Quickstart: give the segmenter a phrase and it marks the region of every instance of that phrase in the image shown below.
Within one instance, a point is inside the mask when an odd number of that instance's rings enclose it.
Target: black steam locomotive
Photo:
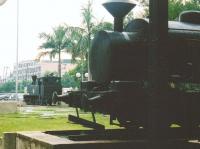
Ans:
[[[113,32],[107,31],[100,31],[93,40],[91,48],[89,52],[89,81],[85,82],[82,82],[80,91],[74,91],[70,92],[66,95],[54,95],[54,101],[63,101],[76,108],[80,108],[93,113],[97,112],[109,114],[111,123],[116,119],[119,121],[120,125],[127,128],[134,127],[141,127],[146,128],[148,122],[149,88],[149,59],[152,59],[149,55],[149,47],[157,41],[156,39],[153,41],[149,41],[149,36],[150,32],[148,19],[135,19],[129,22],[127,26],[123,29],[123,17],[135,6],[133,3],[113,2],[110,2],[103,4],[115,18],[115,29]],[[182,127],[189,126],[197,128],[200,124],[200,91],[186,91],[179,88],[181,84],[200,84],[200,11],[188,11],[180,14],[179,21],[168,21],[168,36],[165,45],[164,58],[160,60],[164,62],[164,67],[162,68],[166,78],[165,87],[166,85],[165,95],[161,101],[163,106],[163,110],[167,113],[165,120],[165,125],[170,126],[172,124],[176,124]],[[77,120],[77,118],[70,116],[70,120],[78,121],[84,123],[86,122],[81,119]]]
[[[52,105],[52,96],[54,92],[56,92],[60,94],[62,93],[62,90],[61,81],[60,77],[50,76],[43,77],[37,78],[37,76],[32,76],[32,82],[31,84],[27,86],[27,94],[25,94],[23,98],[24,98],[24,102],[29,105]]]

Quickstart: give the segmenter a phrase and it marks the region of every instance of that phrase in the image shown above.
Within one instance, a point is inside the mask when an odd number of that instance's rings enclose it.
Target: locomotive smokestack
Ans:
[[[32,84],[35,85],[36,83],[37,77],[38,76],[34,75],[32,77]]]
[[[107,10],[114,18],[114,31],[122,32],[123,30],[123,21],[124,17],[137,5],[131,0],[107,0],[103,5]]]

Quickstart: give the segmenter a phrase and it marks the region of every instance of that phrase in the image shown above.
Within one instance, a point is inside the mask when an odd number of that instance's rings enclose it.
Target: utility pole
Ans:
[[[17,16],[16,29],[16,100],[18,100],[18,55],[19,41],[19,0],[17,0],[17,14],[16,12]]]

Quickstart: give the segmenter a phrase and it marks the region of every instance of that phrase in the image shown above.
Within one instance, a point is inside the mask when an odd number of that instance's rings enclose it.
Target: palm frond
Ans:
[[[43,32],[39,34],[39,38],[42,39],[43,39],[50,40],[48,39],[52,36],[51,35]]]
[[[49,51],[46,51],[42,52],[38,53],[38,54],[35,59],[35,60],[39,61],[41,58],[42,57],[43,57],[50,54],[50,52]]]

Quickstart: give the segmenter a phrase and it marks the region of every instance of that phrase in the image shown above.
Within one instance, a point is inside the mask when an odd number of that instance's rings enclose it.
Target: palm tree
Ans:
[[[88,4],[87,2],[86,6],[82,7],[82,11],[83,23],[82,22],[83,26],[83,27],[85,30],[87,40],[88,48],[90,48],[91,40],[91,38],[92,30],[94,26],[93,19],[94,19],[92,5],[93,5],[93,1],[92,0],[88,0]]]
[[[61,25],[53,29],[53,33],[51,34],[44,33],[40,33],[39,37],[40,39],[44,39],[44,41],[39,47],[40,51],[42,49],[46,50],[44,51],[39,53],[37,57],[37,59],[39,59],[44,56],[47,55],[49,55],[51,59],[55,57],[58,53],[58,73],[60,78],[61,76],[61,51],[65,49],[67,49],[68,45],[70,40],[69,40],[68,36],[66,36],[68,30],[67,29],[65,26],[61,26]]]
[[[81,67],[81,70],[83,72],[81,73],[89,71],[87,69],[88,65],[87,61],[88,57],[88,53],[91,45],[91,41],[94,37],[97,32],[101,30],[113,30],[113,24],[108,22],[104,22],[103,19],[99,21],[94,17],[93,12],[92,5],[93,7],[93,2],[92,0],[88,0],[88,3],[82,7],[82,14],[81,12],[82,18],[82,23],[81,27],[73,27],[65,25],[68,31],[67,34],[70,38],[70,44],[68,44],[67,52],[71,53],[72,55],[72,60],[78,64],[76,68]]]
[[[66,36],[71,38],[70,39],[69,41],[68,48],[67,47],[66,52],[70,53],[72,56],[72,61],[76,62],[76,58],[84,59],[85,57],[86,46],[87,42],[85,40],[84,35],[85,37],[85,32],[83,28],[79,27],[74,27],[66,25],[67,32]]]
[[[68,51],[70,48],[70,53],[72,54],[72,58],[74,61],[77,57],[83,60],[87,60],[87,56],[89,49],[91,45],[91,41],[94,37],[97,32],[101,30],[113,30],[113,26],[112,24],[108,22],[104,22],[102,18],[102,20],[98,22],[96,18],[94,17],[93,12],[92,5],[93,7],[93,2],[92,0],[88,0],[88,3],[82,7],[82,14],[81,12],[82,18],[82,26],[80,27],[75,27],[77,28],[67,26],[69,32],[67,33],[70,33],[71,41],[71,46],[68,47]]]

